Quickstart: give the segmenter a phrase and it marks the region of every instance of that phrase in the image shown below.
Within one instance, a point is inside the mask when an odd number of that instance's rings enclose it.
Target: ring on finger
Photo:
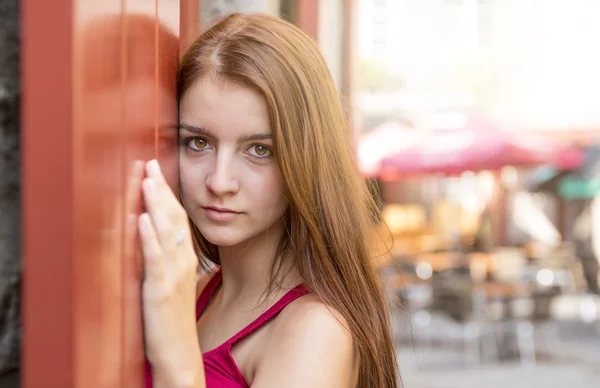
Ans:
[[[176,233],[174,238],[175,240],[175,245],[180,245],[185,239],[186,231],[185,229],[181,229]]]

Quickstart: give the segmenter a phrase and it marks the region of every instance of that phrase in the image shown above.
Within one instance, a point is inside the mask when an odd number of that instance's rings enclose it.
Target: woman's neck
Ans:
[[[271,269],[274,262],[278,246],[283,234],[283,225],[278,225],[238,245],[226,247],[219,247],[219,255],[221,264],[222,280],[222,291],[221,299],[223,303],[229,305],[235,303],[254,303],[263,296],[270,282]],[[292,288],[302,281],[293,269],[281,282],[283,288]],[[283,261],[290,260],[287,256],[282,258]]]

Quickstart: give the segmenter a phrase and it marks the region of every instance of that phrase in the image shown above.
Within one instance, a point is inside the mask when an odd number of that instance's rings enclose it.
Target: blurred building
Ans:
[[[600,15],[600,2],[587,0],[530,0],[516,1],[480,0],[360,0],[359,5],[359,30],[358,60],[362,66],[359,105],[365,116],[407,116],[423,126],[438,125],[440,119],[449,120],[454,112],[481,113],[510,128],[551,132],[574,130],[582,140],[588,141],[593,132],[600,130],[600,111],[596,108],[600,89],[600,53],[596,49],[600,28],[596,21]]]

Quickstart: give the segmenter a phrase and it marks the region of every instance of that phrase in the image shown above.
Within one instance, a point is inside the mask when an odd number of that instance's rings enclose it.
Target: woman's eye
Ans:
[[[252,145],[249,149],[249,153],[253,156],[260,158],[267,158],[272,156],[273,154],[270,148],[264,145]]]
[[[191,149],[195,151],[199,151],[204,149],[208,147],[208,143],[205,139],[201,138],[191,138],[186,141],[186,145]]]

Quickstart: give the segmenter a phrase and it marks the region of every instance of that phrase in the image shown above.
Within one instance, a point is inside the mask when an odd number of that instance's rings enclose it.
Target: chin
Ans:
[[[224,230],[221,228],[217,228],[213,227],[203,228],[199,228],[201,233],[206,240],[212,244],[217,246],[224,247],[228,247],[237,245],[247,240],[250,236],[243,235],[232,230]]]

